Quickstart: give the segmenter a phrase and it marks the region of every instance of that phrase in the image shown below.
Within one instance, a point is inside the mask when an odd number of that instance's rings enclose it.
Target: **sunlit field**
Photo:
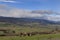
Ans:
[[[52,34],[48,35],[40,35],[28,36],[23,37],[17,36],[6,36],[0,37],[0,40],[60,40],[60,34]]]
[[[55,33],[57,34],[40,34],[29,36],[0,36],[0,40],[60,40],[60,33]],[[17,34],[21,32],[36,32],[47,31],[47,32],[53,30],[51,29],[45,28],[41,28],[33,27],[35,28],[31,27],[33,28],[29,27],[0,27],[2,30],[2,28],[4,29],[8,29],[12,30],[10,31],[15,30],[16,34]]]

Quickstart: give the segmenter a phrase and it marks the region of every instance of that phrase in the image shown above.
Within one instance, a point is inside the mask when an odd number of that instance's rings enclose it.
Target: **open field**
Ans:
[[[13,29],[16,33],[23,32],[40,32],[47,31],[51,31],[53,29],[47,28],[42,28],[38,27],[40,28],[36,27],[31,27],[33,28],[29,27],[0,27],[0,29],[7,29],[12,31]]]
[[[60,40],[60,34],[51,34],[47,35],[40,35],[28,36],[23,37],[17,36],[8,36],[0,37],[0,40]]]
[[[0,36],[0,40],[60,40],[60,30],[58,30],[54,28],[48,28],[48,27],[29,27],[29,26],[25,26],[25,27],[24,26],[19,26],[19,25],[6,25],[6,26],[5,25],[0,25],[4,27],[0,27],[0,30],[3,30],[0,32],[0,35],[2,34],[3,36]],[[9,31],[10,32],[4,33],[5,31],[4,30]],[[18,34],[18,36],[14,35],[14,34]],[[3,35],[3,34],[6,34],[6,36]],[[29,37],[27,33],[29,33]],[[53,33],[51,32],[53,30]],[[14,31],[14,33],[12,31]],[[9,34],[8,36],[7,34]],[[21,35],[19,35],[20,33]],[[31,36],[30,36],[31,33]],[[23,36],[20,36],[23,35]],[[52,27],[54,27],[52,26]],[[41,33],[41,32],[43,32]],[[5,27],[4,26],[5,26]],[[36,33],[37,32],[37,33]],[[22,33],[22,34],[21,33]]]
[[[0,36],[0,40],[60,40],[60,33],[55,33],[57,34],[39,34],[31,36]],[[34,27],[36,28],[24,27],[0,27],[1,30],[2,28],[5,29],[10,29],[12,31],[13,29],[16,33],[17,34],[21,32],[38,32],[47,31],[47,32],[51,31],[51,29],[45,28],[40,28]]]

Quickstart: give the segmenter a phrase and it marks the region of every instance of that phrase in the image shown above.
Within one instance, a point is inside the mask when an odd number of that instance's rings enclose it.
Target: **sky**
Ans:
[[[49,20],[58,21],[60,21],[60,0],[0,0],[0,16],[13,17],[20,17],[18,18],[24,17],[37,18],[41,18]]]
[[[59,11],[60,9],[60,0],[0,0],[0,4],[6,4],[10,6],[19,8],[31,10],[50,10]]]

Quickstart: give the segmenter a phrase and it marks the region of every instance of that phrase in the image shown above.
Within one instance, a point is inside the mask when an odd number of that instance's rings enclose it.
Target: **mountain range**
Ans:
[[[30,18],[20,18],[8,17],[4,17],[0,16],[0,22],[3,22],[16,24],[21,24],[32,23],[36,23],[45,24],[43,25],[48,24],[60,24],[60,22],[52,21],[46,19],[42,19]]]

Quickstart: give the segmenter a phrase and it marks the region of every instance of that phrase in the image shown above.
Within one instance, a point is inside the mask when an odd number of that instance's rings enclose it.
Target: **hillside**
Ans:
[[[26,23],[24,24],[29,23],[34,23],[47,24],[60,24],[59,22],[52,21],[44,19],[40,19],[30,18],[19,18],[7,17],[0,17],[0,22],[12,23],[16,24],[20,24],[24,23],[22,24]]]

